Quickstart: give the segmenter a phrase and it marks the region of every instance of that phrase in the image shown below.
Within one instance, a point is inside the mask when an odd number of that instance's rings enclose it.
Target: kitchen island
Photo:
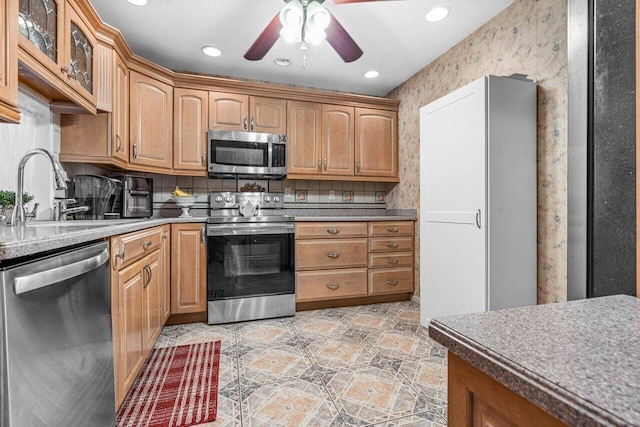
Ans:
[[[576,425],[640,426],[640,299],[624,295],[618,295],[570,302],[517,308],[434,319],[429,326],[429,336],[449,349],[449,426],[460,426],[481,420],[498,425]]]

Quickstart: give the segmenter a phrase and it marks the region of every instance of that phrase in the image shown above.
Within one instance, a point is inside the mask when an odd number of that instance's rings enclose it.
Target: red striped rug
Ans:
[[[117,427],[151,426],[156,427],[184,427],[214,421],[217,413],[218,378],[221,341],[188,345],[153,349],[121,407],[117,416]]]

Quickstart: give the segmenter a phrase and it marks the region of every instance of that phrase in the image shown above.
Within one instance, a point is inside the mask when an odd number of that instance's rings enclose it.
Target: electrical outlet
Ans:
[[[334,200],[335,198],[335,190],[329,190],[329,200]]]
[[[291,197],[292,193],[292,191],[291,187],[285,187],[284,192],[284,196],[287,197]]]

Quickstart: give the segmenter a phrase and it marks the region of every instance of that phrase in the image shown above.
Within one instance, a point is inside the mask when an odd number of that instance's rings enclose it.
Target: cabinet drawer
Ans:
[[[367,267],[367,239],[338,239],[334,240],[321,239],[317,240],[297,240],[295,244],[296,265],[298,270],[330,269],[332,268],[363,267]]]
[[[370,243],[369,250],[373,252],[407,251],[413,251],[413,237],[407,236],[400,236],[398,237],[393,237],[387,238],[383,237],[371,238],[369,240]]]
[[[161,226],[119,236],[115,238],[115,247],[111,249],[117,253],[114,260],[114,268],[120,268],[130,263],[145,254],[150,253],[154,250],[160,247],[162,240],[162,230]]]
[[[369,222],[369,237],[382,236],[409,235],[414,235],[414,221],[386,221],[382,222]]]
[[[349,269],[326,271],[318,271],[300,272],[296,274],[296,302],[333,299],[351,297],[359,297],[367,295],[367,268],[360,268],[358,269]]]
[[[367,222],[303,222],[301,223],[295,223],[295,229],[296,239],[317,238],[342,238],[367,237]]]
[[[413,267],[402,267],[404,268],[380,269],[375,269],[369,270],[369,295],[373,295],[393,293],[404,292],[414,292]]]
[[[369,264],[368,264],[370,268],[385,268],[405,266],[412,266],[414,259],[414,252],[404,252],[402,253],[370,253],[369,256]]]

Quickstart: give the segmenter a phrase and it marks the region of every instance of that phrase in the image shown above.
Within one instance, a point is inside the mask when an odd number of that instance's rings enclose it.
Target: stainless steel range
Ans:
[[[279,193],[260,193],[254,192],[234,193],[210,193],[209,199],[210,215],[207,220],[207,258],[208,324],[215,324],[295,315],[294,221],[292,217],[283,214],[283,195]]]

